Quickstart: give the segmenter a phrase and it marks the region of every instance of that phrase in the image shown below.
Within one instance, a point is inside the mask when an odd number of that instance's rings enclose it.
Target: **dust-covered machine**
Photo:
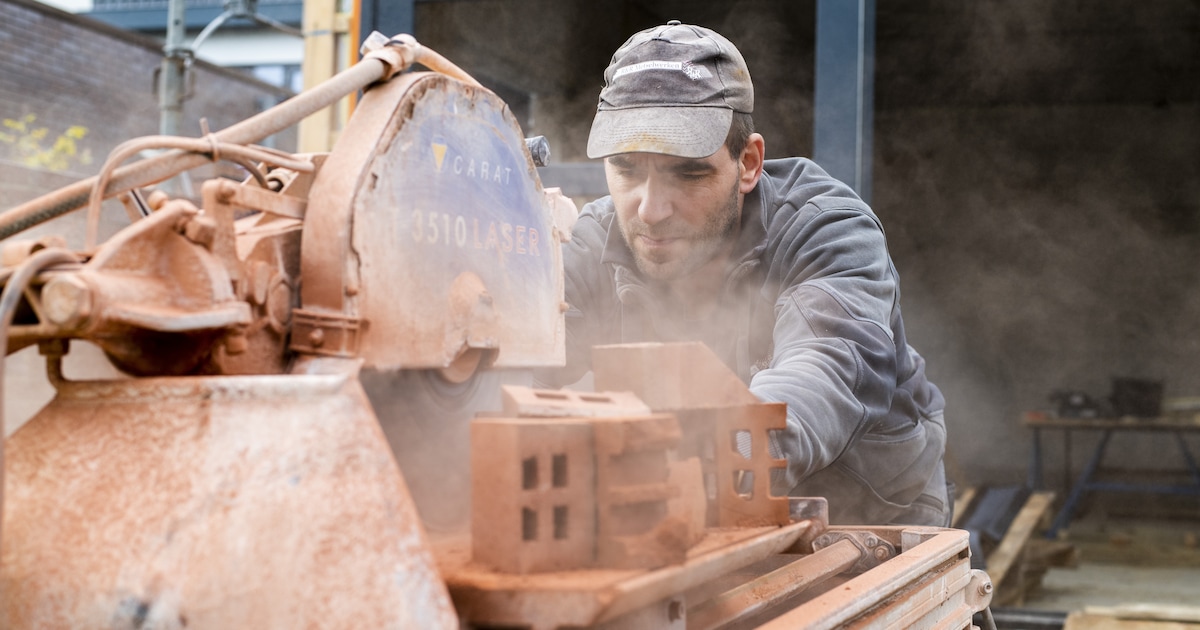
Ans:
[[[773,497],[764,487],[773,464],[758,435],[781,427],[782,406],[762,404],[695,345],[598,348],[595,393],[538,391],[504,376],[562,363],[564,350],[562,244],[568,238],[576,207],[539,181],[534,152],[502,100],[410,36],[386,37],[370,37],[362,61],[331,80],[251,119],[200,138],[148,137],[118,146],[97,176],[0,214],[4,260],[0,331],[9,354],[35,344],[44,356],[55,399],[4,442],[0,540],[0,628],[457,628],[969,627],[991,598],[987,574],[970,569],[967,533],[949,529],[828,526],[824,499]],[[331,153],[287,154],[253,144],[360,89],[363,95]],[[245,180],[209,179],[199,204],[143,189],[217,159],[245,168]],[[87,381],[64,379],[60,366],[73,338],[96,344],[126,377]],[[15,235],[50,218],[87,207],[87,246],[71,251],[53,236],[22,240]],[[94,241],[101,203],[115,196],[125,204],[132,223],[101,244]],[[747,458],[729,443],[741,431],[761,445]]]

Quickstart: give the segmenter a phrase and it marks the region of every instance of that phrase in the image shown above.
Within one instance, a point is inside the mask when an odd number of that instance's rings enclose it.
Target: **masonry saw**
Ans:
[[[740,468],[781,464],[761,448],[746,462],[726,439],[749,428],[777,430],[783,408],[761,402],[703,351],[667,372],[691,388],[684,401],[646,406],[662,390],[600,413],[611,393],[570,396],[521,388],[533,368],[564,363],[563,242],[569,240],[576,205],[538,177],[547,152],[543,139],[527,139],[505,103],[452,63],[407,35],[370,36],[358,64],[259,115],[202,137],[149,136],[120,144],[96,175],[1,213],[0,330],[8,354],[36,345],[56,395],[0,446],[0,628],[703,628],[968,627],[991,600],[987,574],[970,568],[967,533],[937,528],[831,526],[825,498],[771,497],[705,489],[713,469],[728,483],[754,473]],[[254,144],[359,91],[361,97],[330,153],[295,154]],[[620,351],[609,373],[636,391],[675,348],[635,348]],[[62,365],[73,340],[95,345],[120,374],[106,379],[68,379]],[[86,243],[74,250],[58,235],[16,239],[16,234],[77,209],[86,211]],[[239,173],[204,181],[198,199],[170,196],[149,187],[216,161]],[[113,198],[127,209],[129,224],[99,243],[100,210]],[[770,509],[747,521],[751,502]]]

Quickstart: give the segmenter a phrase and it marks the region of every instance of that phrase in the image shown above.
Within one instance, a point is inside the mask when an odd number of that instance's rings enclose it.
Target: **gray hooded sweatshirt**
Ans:
[[[633,256],[621,235],[610,196],[585,205],[563,253],[566,275],[567,366],[555,372],[537,375],[545,385],[571,384],[590,370],[590,350],[593,345],[655,341],[704,341],[763,401],[787,403],[788,429],[772,450],[781,450],[788,462],[787,475],[772,479],[775,493],[828,497],[831,521],[842,524],[899,524],[948,526],[951,509],[943,465],[945,434],[942,393],[925,377],[924,360],[907,344],[900,310],[898,276],[889,255],[882,225],[870,208],[849,188],[806,158],[768,160],[757,188],[746,196],[738,240],[715,313],[693,321],[675,314],[671,317],[638,273]]]

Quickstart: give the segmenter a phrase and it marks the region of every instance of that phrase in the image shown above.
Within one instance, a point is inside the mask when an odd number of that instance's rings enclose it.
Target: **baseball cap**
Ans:
[[[729,40],[708,28],[672,22],[633,34],[615,53],[604,75],[604,84],[588,140],[587,153],[590,159],[631,152],[652,152],[690,158],[708,157],[722,146],[730,128],[734,112],[751,113],[753,109],[753,87],[749,71],[741,54]]]

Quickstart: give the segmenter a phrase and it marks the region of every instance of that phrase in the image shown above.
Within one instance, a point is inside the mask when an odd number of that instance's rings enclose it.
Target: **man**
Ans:
[[[774,449],[788,460],[786,479],[775,479],[776,492],[829,497],[831,520],[838,523],[949,525],[950,507],[942,459],[945,441],[942,394],[924,375],[924,360],[907,345],[899,305],[898,281],[878,218],[854,192],[805,158],[765,160],[764,138],[752,130],[753,86],[742,55],[727,39],[709,29],[673,22],[635,34],[613,54],[588,142],[588,157],[603,158],[610,195],[585,206],[565,248],[568,364],[561,372],[539,377],[549,385],[570,384],[588,372],[592,345],[649,341],[704,341],[763,399],[788,405],[788,429]]]

